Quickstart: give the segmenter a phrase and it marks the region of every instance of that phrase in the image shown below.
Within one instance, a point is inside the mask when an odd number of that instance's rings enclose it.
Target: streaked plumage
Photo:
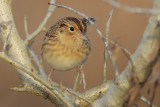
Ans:
[[[91,48],[89,40],[86,35],[87,27],[88,23],[86,19],[80,19],[73,17],[67,17],[61,19],[49,29],[45,36],[44,41],[42,47],[42,55],[43,57],[50,66],[54,69],[58,71],[66,71],[74,68],[83,63],[87,60],[89,53],[90,55]]]

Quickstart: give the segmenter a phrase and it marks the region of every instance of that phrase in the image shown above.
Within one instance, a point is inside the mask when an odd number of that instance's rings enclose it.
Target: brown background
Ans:
[[[144,15],[140,14],[133,14],[119,9],[115,9],[115,10],[111,24],[111,32],[110,30],[111,39],[116,41],[133,53],[135,50],[141,39],[141,37],[146,27],[149,16]],[[9,88],[19,86],[21,82],[14,68],[4,61],[0,60],[0,96],[1,94],[0,101],[0,107],[53,107],[53,105],[48,101],[41,98],[41,97],[26,93],[16,92],[10,91]],[[46,13],[48,6],[49,0],[13,0],[12,7],[16,25],[19,33],[23,39],[25,39],[24,28],[24,21],[23,21],[25,14],[27,17],[29,33],[31,33],[35,30],[42,20]],[[95,86],[100,84],[102,82],[103,62],[103,54],[104,46],[102,41],[97,33],[93,27],[89,27],[88,31],[88,35],[92,45],[92,51],[87,62],[86,63],[84,69],[86,77],[87,85],[87,90]],[[97,20],[96,24],[104,34],[105,29],[105,25],[108,15],[111,6],[106,3],[102,0],[57,0],[57,4],[63,4],[71,7],[86,14],[91,17],[95,17]],[[58,72],[54,71],[52,77],[53,80],[66,86],[72,88],[74,80],[76,74],[73,70],[66,72]],[[48,23],[46,27],[48,28],[52,25],[59,19],[63,17],[70,16],[82,17],[75,14],[70,11],[60,8],[56,8],[56,9]],[[146,8],[150,8],[152,5],[152,0],[119,0],[121,2],[128,5]],[[124,69],[127,63],[127,58],[120,51],[117,56],[118,63],[118,67],[120,72]],[[41,33],[36,39],[33,45],[33,48],[38,55],[40,55],[41,46],[43,38],[45,33]],[[108,79],[113,79],[114,73],[110,63],[108,66]],[[159,87],[156,92],[156,96],[154,102],[155,104],[160,106],[160,101],[159,103],[160,98],[159,94],[160,94]],[[51,68],[44,62],[46,73],[50,72]],[[142,107],[142,106],[146,107],[147,105],[138,100],[138,104]],[[145,85],[145,88],[143,92],[145,96],[148,96],[144,93],[147,93],[146,89],[149,87]],[[84,91],[81,85],[79,83],[79,91]],[[0,41],[1,48],[2,50],[2,41]]]

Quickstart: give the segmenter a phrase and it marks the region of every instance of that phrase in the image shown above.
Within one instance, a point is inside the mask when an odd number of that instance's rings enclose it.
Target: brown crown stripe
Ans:
[[[81,19],[78,19],[74,17],[68,17],[61,19],[60,22],[65,20],[66,21],[71,21],[75,23],[77,25],[81,32],[82,32],[86,31],[86,27],[85,26],[87,25],[83,25],[86,23],[83,23]]]
[[[56,31],[55,27],[63,27],[68,25],[64,24],[66,21],[71,21],[75,23],[78,27],[81,32],[86,32],[87,28],[86,23],[83,22],[82,19],[78,19],[74,17],[66,17],[61,19],[49,29],[45,36],[48,37],[53,36],[51,35],[55,35],[53,34],[56,33],[55,29]]]
[[[61,23],[59,26],[60,28],[66,26],[68,26],[64,23]]]

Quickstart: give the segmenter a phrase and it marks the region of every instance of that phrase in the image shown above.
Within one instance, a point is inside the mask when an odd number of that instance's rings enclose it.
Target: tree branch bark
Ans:
[[[131,75],[133,71],[134,73],[135,71],[135,77],[138,78],[136,82],[138,84],[142,87],[143,86],[145,81],[148,77],[152,70],[151,70],[153,65],[156,61],[156,59],[160,50],[160,32],[159,19],[160,15],[153,15],[155,16],[151,16],[148,22],[148,24],[143,35],[143,37],[140,43],[135,52],[131,57],[133,64],[134,71],[132,70],[132,66],[130,62],[129,61],[128,65],[120,76],[119,75],[111,85],[108,90],[102,98],[97,100],[94,107],[120,107],[123,105],[124,97],[127,93],[130,86],[131,79],[133,75]],[[160,9],[160,1],[158,0],[154,0],[153,5],[153,9]]]
[[[7,37],[9,32],[10,32],[9,39],[8,43],[7,43],[9,48],[8,48],[7,52],[9,57],[7,57],[8,58],[11,59],[7,62],[13,61],[14,63],[14,61],[18,62],[18,64],[25,66],[25,67],[31,69],[29,70],[23,70],[16,67],[15,68],[19,75],[19,76],[23,83],[24,87],[28,86],[26,87],[28,88],[24,88],[24,91],[29,92],[33,94],[39,95],[45,98],[47,98],[53,103],[58,106],[66,105],[71,106],[72,104],[63,97],[60,91],[54,91],[57,90],[53,88],[42,76],[38,75],[38,73],[35,69],[32,64],[29,56],[28,56],[26,47],[23,40],[20,37],[17,31],[16,26],[14,22],[14,20],[11,9],[11,4],[12,0],[0,0],[0,36],[5,44],[6,40],[7,42]],[[11,26],[14,28],[10,29],[10,27]],[[6,57],[5,56],[4,59],[6,59]],[[18,91],[18,87],[17,90],[15,91]],[[0,56],[3,57],[3,56],[4,55]],[[11,33],[10,31],[11,29]]]

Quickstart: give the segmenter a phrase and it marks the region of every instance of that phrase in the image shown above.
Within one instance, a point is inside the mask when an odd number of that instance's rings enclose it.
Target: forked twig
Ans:
[[[108,19],[106,23],[106,31],[105,32],[106,40],[108,43],[109,38],[109,34],[111,21],[114,9],[114,6],[112,6],[109,13]],[[105,48],[104,55],[104,67],[103,78],[103,82],[106,82],[107,78],[107,72],[108,58],[108,54],[106,49]],[[115,62],[113,60],[113,62],[115,66],[115,73],[117,77],[119,74],[117,66]],[[114,0],[116,1],[118,0]]]
[[[30,50],[29,48],[29,51],[33,59],[33,60],[36,64],[38,68],[41,75],[46,79],[48,78],[45,72],[43,66],[41,58],[40,61],[38,57],[31,48]]]
[[[111,40],[109,40],[110,43],[118,47],[120,47],[120,49],[124,52],[130,57],[131,57],[132,53],[128,50],[120,45]]]
[[[36,64],[38,68],[41,75],[46,79],[48,78],[45,72],[43,67],[42,60],[39,60],[38,56],[37,56],[33,50],[32,51],[31,46],[28,46],[30,47],[26,46],[27,47],[29,47],[27,48],[29,52],[32,57],[33,60]],[[26,37],[27,39],[29,35],[28,34],[28,29],[26,17],[25,15],[24,20],[24,26]],[[29,45],[31,45],[33,44],[30,42]]]
[[[55,10],[55,6],[51,5],[50,4],[46,15],[41,23],[38,27],[33,33],[29,34],[27,34],[28,36],[25,41],[26,46],[28,46],[29,43],[42,31],[47,22],[51,16],[54,10]],[[57,1],[55,0],[50,0],[50,3],[54,3]]]

